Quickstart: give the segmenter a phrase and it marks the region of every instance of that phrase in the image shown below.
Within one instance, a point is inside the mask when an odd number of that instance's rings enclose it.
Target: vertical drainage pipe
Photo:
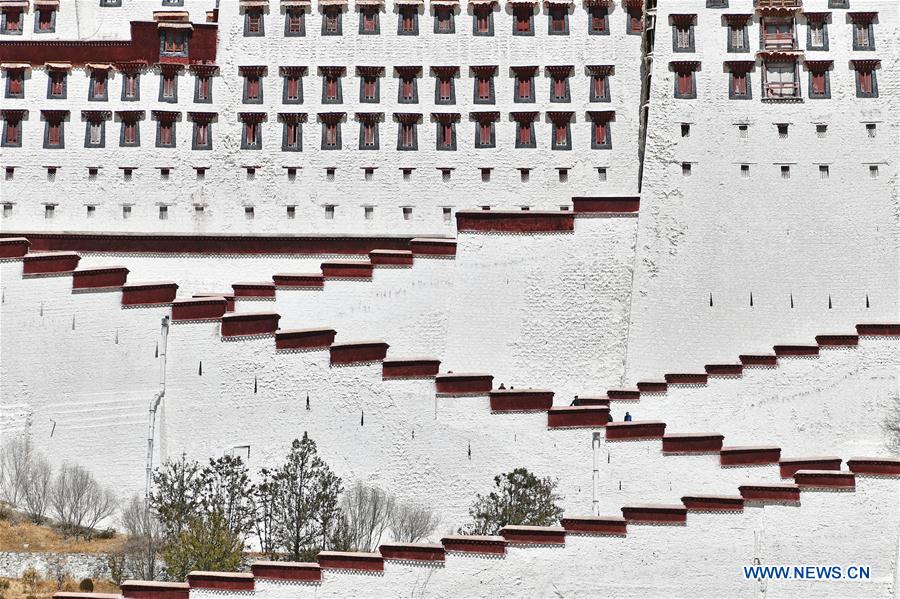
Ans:
[[[162,318],[161,325],[160,361],[159,382],[159,389],[150,401],[147,443],[145,497],[148,507],[152,478],[153,459],[155,428],[155,420],[158,407],[165,393],[166,387],[166,370],[167,340],[169,329],[170,317],[167,315]]]

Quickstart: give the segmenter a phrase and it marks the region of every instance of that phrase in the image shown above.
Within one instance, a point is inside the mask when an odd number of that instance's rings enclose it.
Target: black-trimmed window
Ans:
[[[861,15],[854,16],[853,29],[853,51],[875,51],[874,25],[870,16],[867,13],[865,16]]]
[[[66,99],[67,93],[67,89],[68,71],[61,69],[53,69],[48,71],[48,80],[47,99]]]
[[[24,111],[3,111],[2,115],[4,120],[2,143],[2,147],[9,147],[13,148],[22,146],[22,127]]]
[[[435,104],[444,105],[451,105],[456,103],[455,98],[455,88],[454,75],[443,72],[436,75],[435,94]]]
[[[413,5],[400,5],[398,8],[398,35],[415,36],[419,35],[418,22],[419,15],[417,6]]]
[[[326,36],[338,36],[342,35],[342,11],[340,6],[327,6],[323,9],[321,35]]]
[[[164,27],[160,29],[160,56],[179,57],[188,57],[189,53],[189,40],[187,30]]]
[[[25,78],[24,69],[15,69],[7,68],[5,74],[6,74],[5,97],[8,98],[24,98]]]
[[[609,16],[608,7],[595,4],[588,7],[588,19],[589,17],[588,31],[589,35],[610,35],[609,22]]]
[[[156,147],[165,148],[176,148],[176,122],[174,118],[166,117],[158,117],[156,131]]]
[[[496,130],[494,117],[480,117],[475,119],[475,140],[474,147],[478,149],[496,148]]]
[[[829,43],[826,14],[807,14],[807,50],[814,51],[825,51],[829,50]]]
[[[807,62],[809,83],[808,94],[809,99],[829,99],[831,96],[830,81],[830,65],[824,62],[816,64]]]
[[[672,42],[673,52],[677,53],[694,52],[695,48],[694,25],[695,15],[672,15]]]
[[[24,10],[18,7],[1,7],[4,9],[0,13],[0,35],[22,35],[24,27]]]
[[[568,5],[552,4],[548,8],[548,35],[569,35],[569,22]]]
[[[559,116],[557,117],[551,117],[551,150],[572,150],[571,127],[571,116]]]
[[[91,69],[88,94],[88,101],[108,101],[109,72],[105,69]]]
[[[379,7],[371,5],[358,6],[359,27],[357,32],[361,35],[376,35],[380,34],[380,30]]]
[[[248,104],[259,104],[263,103],[263,78],[260,72],[251,72],[244,75],[243,94],[243,103]]]
[[[244,14],[244,26],[243,35],[246,37],[261,37],[265,35],[265,27],[264,14],[262,9],[254,8],[246,8]]]
[[[598,67],[591,70],[590,88],[590,92],[589,96],[590,102],[611,102],[610,82],[611,68],[600,68]]]
[[[417,115],[409,118],[404,118],[398,121],[397,151],[414,151],[418,150],[418,139],[417,132],[418,120]]]
[[[534,12],[533,5],[528,2],[523,4],[513,4],[513,30],[512,32],[514,36],[534,36]]]
[[[195,77],[195,84],[194,103],[212,103],[212,87],[213,77],[211,74],[203,73],[197,73]]]
[[[252,118],[242,120],[241,141],[241,149],[252,150],[261,150],[263,141],[262,134],[262,127],[263,123],[261,119]]]
[[[876,74],[876,65],[867,63],[876,61],[865,61],[865,64],[854,64],[856,89],[856,97],[861,98],[878,98],[878,92]]]
[[[290,71],[292,72],[285,72],[283,76],[283,94],[282,103],[287,104],[303,104],[303,76],[298,72]]]
[[[571,101],[569,78],[571,70],[555,70],[550,72],[551,76],[550,103],[566,103]]]
[[[536,113],[529,113],[525,114],[519,113],[514,113],[512,115],[516,122],[516,133],[515,148],[520,149],[536,148],[535,121]]]
[[[323,83],[322,94],[322,98],[321,102],[324,104],[335,104],[342,103],[342,92],[341,77],[338,73],[329,71],[323,73],[322,79]]]
[[[122,83],[121,101],[140,101],[140,73],[136,71],[126,71],[121,73]]]
[[[743,15],[736,16],[728,18],[726,30],[727,30],[727,52],[732,53],[743,53],[750,52],[748,24],[748,18]]]
[[[359,146],[359,150],[378,150],[380,145],[379,132],[379,120],[376,118],[365,118],[360,119]]]
[[[731,65],[729,72],[729,99],[740,100],[748,100],[752,99],[750,69],[749,65],[744,65]]]
[[[612,115],[608,113],[596,113],[591,115],[591,149],[612,149],[612,136],[611,127]]]
[[[379,76],[372,74],[360,75],[360,97],[359,101],[362,103],[378,103],[380,100],[380,93]]]
[[[177,91],[178,75],[174,72],[164,72],[160,74],[159,102],[177,103]]]
[[[456,122],[452,120],[438,120],[436,124],[436,150],[443,151],[454,151],[457,149],[456,126]]]
[[[341,149],[341,123],[337,120],[327,120],[322,122],[322,133],[321,150],[337,150]]]
[[[515,76],[514,103],[533,103],[536,101],[535,96],[535,76],[536,68],[531,69],[522,69],[514,71]]]
[[[65,149],[65,116],[53,114],[45,116],[44,140],[43,147],[46,149]]]
[[[674,65],[674,97],[677,99],[693,99],[697,97],[696,75],[694,66],[690,65]]]
[[[476,73],[473,79],[474,84],[473,95],[473,103],[478,104],[491,104],[495,103],[495,98],[494,79],[493,75],[483,71]]]
[[[411,70],[398,71],[398,103],[405,104],[414,103],[418,103],[417,75]]]
[[[35,6],[34,32],[39,34],[46,33],[53,33],[56,29],[56,18],[57,12],[56,8],[48,6]]]
[[[139,125],[140,119],[136,116],[123,116],[121,120],[120,135],[120,147],[140,147],[140,129]]]
[[[302,122],[298,120],[285,120],[283,123],[283,132],[282,151],[302,151]]]
[[[450,34],[455,33],[454,13],[452,7],[446,6],[437,6],[433,8],[434,12],[434,34]]]
[[[473,7],[473,36],[493,36],[494,32],[493,3],[478,4]]]
[[[85,117],[85,133],[84,148],[105,148],[105,130],[106,118],[102,115],[96,115],[92,114]]]
[[[300,37],[305,36],[305,10],[301,8],[288,8],[285,12],[285,16],[284,37]]]
[[[193,124],[192,143],[192,150],[212,150],[212,123],[208,120],[194,120]]]
[[[641,5],[631,3],[626,8],[626,34],[631,35],[641,35],[643,32],[643,9]]]

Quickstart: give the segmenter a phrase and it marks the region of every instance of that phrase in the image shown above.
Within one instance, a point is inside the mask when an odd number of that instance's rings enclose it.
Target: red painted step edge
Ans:
[[[842,461],[840,457],[826,456],[824,457],[794,458],[784,459],[780,460],[780,474],[781,478],[792,478],[798,470],[840,470]]]
[[[732,446],[728,447],[722,447],[720,454],[720,464],[723,466],[739,466],[756,465],[775,464],[779,462],[781,451],[780,447],[766,446]]]
[[[332,261],[321,263],[321,269],[322,273],[325,278],[347,278],[368,279],[372,278],[373,264],[367,261]]]
[[[722,447],[724,436],[716,433],[697,433],[693,434],[668,434],[663,436],[662,443],[662,449],[663,453],[718,453]]]
[[[58,591],[52,595],[52,599],[122,599],[122,595],[119,593],[106,593],[84,592]]]
[[[611,398],[607,397],[592,397],[576,396],[572,403],[572,406],[580,406],[584,407],[597,406],[609,406],[610,404]]]
[[[637,383],[637,387],[640,393],[666,393],[668,385],[663,381],[643,381]]]
[[[682,505],[645,504],[641,505],[624,506],[621,509],[623,516],[629,523],[682,523],[686,522],[687,514],[687,508]]]
[[[295,329],[281,330],[276,333],[276,349],[301,349],[324,348],[329,347],[333,344],[336,333],[334,329]]]
[[[658,438],[662,438],[665,432],[666,425],[664,422],[652,421],[637,421],[633,422],[611,422],[606,425],[606,438],[610,440],[636,440]]]
[[[791,345],[777,345],[773,347],[776,356],[797,356],[818,355],[819,351],[819,346]]]
[[[382,341],[364,341],[358,342],[336,344],[332,345],[330,349],[330,360],[331,364],[347,364],[365,362],[380,361],[385,358],[389,345]]]
[[[608,406],[599,406],[583,405],[581,406],[561,406],[553,407],[548,410],[548,428],[552,429],[571,428],[596,428],[605,426],[609,421],[609,410]]]
[[[858,334],[862,336],[900,336],[900,324],[896,323],[884,323],[880,324],[858,324],[856,327]]]
[[[221,590],[254,591],[254,575],[250,573],[226,572],[192,571],[187,575],[187,582],[192,589],[196,588]]]
[[[15,237],[11,238],[0,238],[0,259],[7,258],[17,258],[25,256],[27,254],[30,244],[27,238],[21,237]]]
[[[508,544],[537,544],[564,545],[566,532],[564,528],[556,526],[525,526],[507,525],[500,530],[500,535],[504,537]]]
[[[172,303],[176,296],[178,285],[173,282],[154,282],[152,283],[145,283],[127,284],[122,287],[122,305],[132,306],[135,305],[145,305],[168,304]]]
[[[221,335],[225,337],[271,334],[277,331],[280,318],[279,314],[271,312],[259,312],[257,313],[238,313],[226,314],[222,316]]]
[[[682,502],[688,511],[743,511],[744,499],[740,496],[695,495],[682,497]]]
[[[280,273],[273,275],[273,282],[276,287],[291,287],[314,288],[320,288],[324,286],[324,275],[317,273],[304,274],[300,273]]]
[[[629,196],[625,197],[572,197],[574,213],[578,214],[621,213],[637,212],[639,210],[640,198],[637,196]]]
[[[510,232],[514,233],[537,232],[565,232],[574,230],[574,214],[569,212],[531,211],[508,211],[479,210],[475,211],[457,211],[456,218],[458,231],[489,232]]]
[[[363,571],[383,571],[384,567],[384,560],[380,553],[354,552],[322,551],[317,556],[317,560],[322,568],[354,570]]]
[[[276,288],[274,282],[241,282],[232,284],[234,296],[238,298],[245,297],[275,297]]]
[[[740,355],[739,358],[743,366],[747,367],[750,366],[777,366],[777,356],[773,354],[772,355],[766,354],[761,354],[759,355]]]
[[[855,488],[855,476],[852,472],[833,470],[825,470],[803,469],[794,473],[794,482],[802,489],[850,489]]]
[[[398,359],[384,360],[382,366],[382,379],[405,378],[433,378],[439,373],[440,361],[436,359],[426,358],[412,358],[410,359]]]
[[[855,457],[847,460],[848,468],[856,474],[892,476],[900,476],[900,459],[890,458],[866,457]]]
[[[562,517],[561,524],[568,534],[574,533],[586,535],[602,535],[625,536],[627,529],[627,522],[625,518],[621,517],[590,517]]]
[[[444,546],[440,544],[414,543],[391,543],[379,545],[379,552],[384,559],[406,560],[417,561],[444,561],[446,552]]]
[[[706,373],[711,376],[738,376],[742,374],[743,370],[743,364],[709,364],[705,366]]]
[[[438,374],[435,379],[436,391],[442,394],[469,394],[473,393],[484,394],[488,394],[492,389],[493,376],[488,374],[470,373],[447,373],[445,374]]]
[[[23,274],[39,274],[69,272],[75,270],[80,260],[80,256],[73,252],[47,252],[45,253],[32,253],[28,254],[23,257]]]
[[[201,320],[218,319],[222,318],[226,310],[226,300],[221,297],[210,297],[206,298],[175,299],[172,304],[172,320]]]
[[[291,562],[262,561],[251,564],[251,571],[256,578],[263,578],[279,580],[292,580],[312,582],[317,582],[322,580],[321,566],[315,562]]]
[[[189,587],[188,583],[174,582],[141,581],[127,580],[121,583],[120,588],[123,599],[189,599]]]
[[[501,536],[456,535],[451,535],[441,539],[441,543],[447,551],[453,551],[469,553],[488,554],[500,555],[505,554],[506,540]]]
[[[199,293],[192,296],[194,298],[223,298],[226,302],[226,312],[233,312],[235,307],[235,296],[233,292],[228,292],[226,293]]]
[[[636,401],[640,399],[641,391],[638,389],[610,389],[606,392],[608,399],[618,401],[629,400]]]
[[[107,267],[95,267],[76,270],[72,273],[73,279],[73,289],[89,289],[118,288],[125,285],[129,271],[125,266],[109,266]]]
[[[708,381],[708,375],[705,373],[671,373],[664,376],[665,380],[668,385],[677,384],[695,384],[705,385]]]
[[[494,390],[490,392],[490,409],[494,412],[514,411],[518,412],[527,411],[548,411],[552,406],[554,393],[548,390],[538,389],[525,389],[523,390]]]
[[[406,250],[372,250],[369,254],[370,262],[374,265],[405,266],[413,266],[413,255],[412,251]]]
[[[740,494],[744,498],[745,502],[750,501],[759,503],[772,502],[799,502],[800,498],[800,488],[794,484],[788,484],[768,483],[770,484],[750,485],[743,485],[739,487]]]
[[[431,238],[415,238],[410,241],[410,248],[414,255],[447,256],[455,256],[457,244],[455,239]]]
[[[824,347],[847,346],[854,346],[858,345],[859,335],[845,335],[819,335],[815,337],[817,344]]]

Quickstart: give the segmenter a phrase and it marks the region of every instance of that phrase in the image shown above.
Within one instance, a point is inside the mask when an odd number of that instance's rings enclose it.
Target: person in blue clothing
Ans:
[[[625,422],[629,422],[632,421],[632,417],[629,412],[626,412],[624,419]]]

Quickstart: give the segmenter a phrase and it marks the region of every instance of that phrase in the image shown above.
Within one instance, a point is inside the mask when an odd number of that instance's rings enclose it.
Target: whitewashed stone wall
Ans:
[[[752,53],[727,53],[723,13],[754,13],[751,0],[731,0],[729,10],[706,9],[704,1],[659,2],[645,167],[638,237],[627,377],[630,382],[682,370],[695,371],[705,364],[732,360],[737,354],[770,351],[774,343],[809,343],[817,333],[850,332],[856,322],[895,320],[900,312],[900,233],[898,229],[897,159],[900,124],[897,117],[898,11],[896,3],[861,0],[851,1],[851,11],[878,11],[874,51],[853,51],[848,10],[828,9],[826,0],[806,0],[802,10],[832,12],[828,28],[830,51],[804,51],[805,59],[832,59],[831,99],[808,99],[808,71],[800,64],[803,103],[761,103],[760,61],[751,73],[753,100],[729,100],[726,60],[753,60],[759,45],[759,19],[755,16],[748,32]],[[673,99],[674,79],[668,63],[673,60],[700,60],[696,100]],[[697,14],[696,53],[673,53],[669,14]],[[852,59],[880,59],[878,98],[856,98]],[[807,41],[805,19],[801,15],[796,29],[802,49]],[[788,138],[779,138],[777,123],[788,123]],[[828,165],[830,178],[820,179],[819,165]],[[790,165],[790,179],[781,178],[780,165]],[[681,137],[681,123],[690,123],[690,137]],[[741,139],[737,124],[748,124],[748,136]],[[682,175],[682,162],[692,163],[689,178]],[[876,124],[876,137],[868,137],[866,124]],[[817,136],[816,124],[828,125],[824,137]],[[749,164],[749,178],[741,178],[740,165]],[[878,177],[872,179],[868,167],[878,165]]]
[[[20,578],[23,572],[30,567],[34,568],[45,578],[53,572],[57,563],[61,563],[64,571],[77,581],[87,578],[109,578],[109,573],[106,556],[102,554],[72,553],[14,552],[0,552],[0,576],[10,578]]]

